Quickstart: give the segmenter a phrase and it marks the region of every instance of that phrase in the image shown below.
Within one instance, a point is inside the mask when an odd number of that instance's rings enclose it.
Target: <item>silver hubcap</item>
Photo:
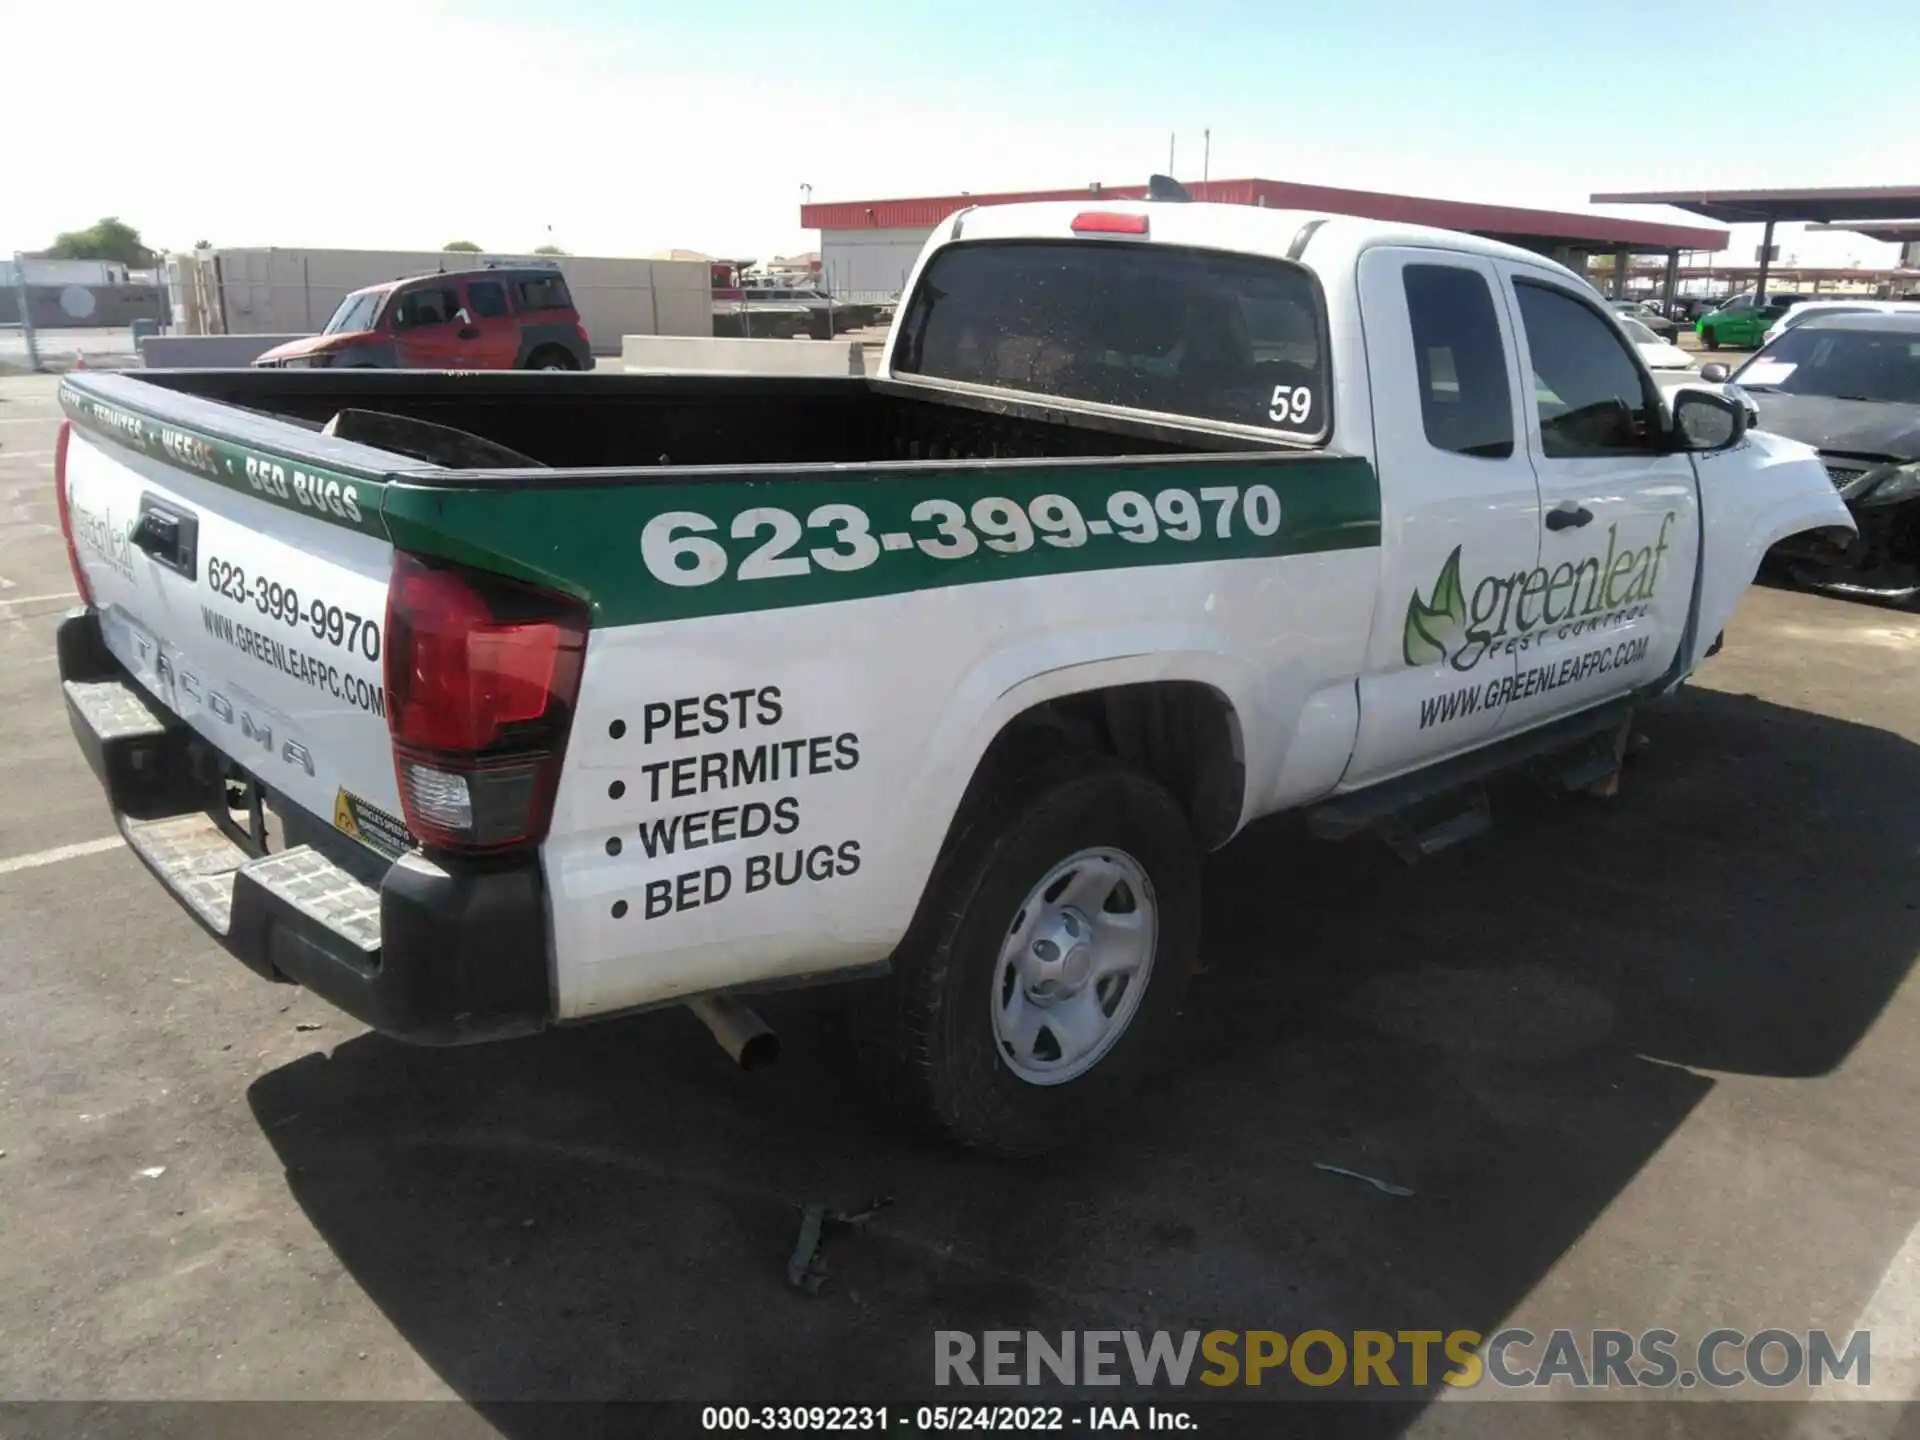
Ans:
[[[995,1038],[1003,1062],[1024,1082],[1043,1085],[1065,1083],[1087,1072],[1111,1049],[1132,1021],[1147,987],[1157,944],[1157,910],[1150,881],[1137,861],[1118,849],[1082,850],[1056,865],[1030,892],[1016,913],[999,957],[990,1004]]]

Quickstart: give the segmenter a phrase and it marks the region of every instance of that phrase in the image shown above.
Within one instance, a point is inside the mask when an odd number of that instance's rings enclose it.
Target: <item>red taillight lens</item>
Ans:
[[[93,601],[90,585],[78,553],[72,523],[67,478],[67,466],[73,421],[63,419],[58,429],[54,454],[54,477],[58,519],[65,543],[76,591],[84,604],[91,606]]]
[[[411,830],[424,842],[451,850],[486,851],[540,841],[546,832],[581,675],[587,628],[586,608],[573,599],[429,563],[396,552],[389,587],[385,660],[388,718],[402,803]]]
[[[1105,211],[1087,211],[1075,216],[1071,228],[1077,233],[1103,233],[1145,235],[1149,233],[1148,215],[1140,213]]]

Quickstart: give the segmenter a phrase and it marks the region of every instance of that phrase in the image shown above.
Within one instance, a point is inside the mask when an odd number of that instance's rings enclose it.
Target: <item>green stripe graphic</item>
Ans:
[[[59,388],[59,401],[68,418],[89,435],[282,508],[371,535],[385,536],[380,517],[382,482],[377,476],[316,465],[312,461],[244,444],[149,414],[136,408],[98,398],[66,381]]]
[[[533,487],[515,490],[439,490],[396,482],[387,487],[385,516],[395,544],[586,598],[598,625],[621,625],[819,604],[1034,576],[1327,552],[1379,545],[1381,502],[1371,463],[1356,457],[1317,453],[1196,463],[1031,465],[895,468],[773,478],[718,474],[710,481]],[[725,558],[719,577],[700,584],[668,584],[645,552],[649,525],[675,513],[703,519],[711,528],[677,530],[676,535]],[[965,545],[918,507],[931,500],[964,512],[974,548],[961,558],[942,558],[926,550]],[[1079,545],[1049,545],[1035,517],[1059,518],[1062,500],[1075,508],[1090,531]],[[1129,542],[1114,505],[1152,505],[1157,539]],[[1016,507],[1034,531],[1031,545],[1009,554],[987,545],[993,529],[1011,528]],[[1277,500],[1278,525],[1265,535],[1248,519],[1248,494],[1263,487]],[[768,578],[742,578],[755,551],[774,550]],[[1203,494],[1234,491],[1223,536],[1219,500]],[[1199,513],[1196,538],[1174,538],[1192,527],[1188,505]],[[764,511],[793,517],[784,532]],[[847,534],[849,510],[863,535]]]

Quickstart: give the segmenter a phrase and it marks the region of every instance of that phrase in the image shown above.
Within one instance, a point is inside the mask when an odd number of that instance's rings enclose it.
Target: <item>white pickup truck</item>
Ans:
[[[60,669],[74,726],[134,850],[230,951],[265,977],[298,982],[391,1035],[445,1044],[687,1002],[737,1051],[757,1040],[740,993],[818,980],[851,980],[899,1086],[963,1142],[1011,1153],[1046,1148],[1109,1110],[1170,1026],[1200,940],[1199,856],[1259,817],[1300,808],[1326,836],[1375,827],[1415,854],[1474,830],[1478,781],[1523,760],[1578,788],[1610,787],[1633,706],[1678,684],[1711,651],[1767,548],[1789,534],[1851,527],[1811,450],[1747,428],[1739,401],[1703,388],[1664,398],[1598,297],[1570,271],[1529,252],[1451,232],[1178,200],[977,207],[942,223],[921,257],[874,379],[279,371],[72,375],[55,481],[82,605],[60,628]]]

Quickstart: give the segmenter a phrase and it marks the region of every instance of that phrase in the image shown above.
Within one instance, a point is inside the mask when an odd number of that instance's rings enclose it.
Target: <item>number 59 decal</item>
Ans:
[[[1312,410],[1312,394],[1309,386],[1276,385],[1273,390],[1268,417],[1272,423],[1297,428],[1303,428]]]

